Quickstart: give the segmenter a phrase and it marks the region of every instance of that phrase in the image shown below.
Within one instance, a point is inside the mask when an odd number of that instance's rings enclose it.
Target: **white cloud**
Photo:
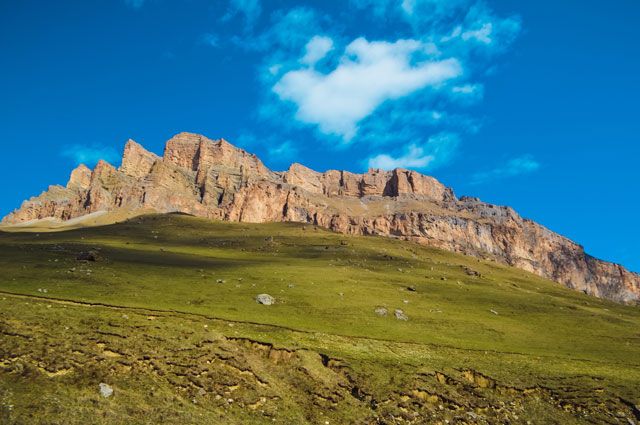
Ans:
[[[487,44],[491,44],[493,40],[492,38],[493,28],[493,24],[490,22],[482,24],[482,25],[479,29],[466,31],[461,34],[461,38],[466,41],[472,39],[474,39],[482,43]]]
[[[328,37],[318,36],[314,36],[307,44],[305,48],[306,52],[304,56],[301,60],[301,63],[311,66],[313,66],[319,61],[325,57],[333,48],[333,40]]]
[[[270,159],[291,153],[293,147],[301,154],[313,153],[315,142],[326,143],[327,148],[348,151],[361,166],[371,164],[385,167],[400,166],[432,170],[450,160],[459,139],[453,136],[448,144],[442,136],[424,141],[424,134],[443,133],[468,134],[477,132],[482,124],[467,107],[483,99],[483,79],[495,64],[494,59],[508,48],[520,29],[519,17],[496,16],[484,0],[348,0],[350,8],[346,13],[320,3],[313,7],[283,7],[256,23],[254,30],[237,32],[230,36],[233,44],[262,57],[257,77],[264,90],[256,116],[262,132],[279,135],[269,144],[262,135],[259,149]]]
[[[472,84],[469,83],[457,86],[451,87],[451,96],[453,100],[457,101],[462,104],[467,105],[472,104],[479,101],[483,99],[484,93],[484,86],[481,84]]]
[[[462,94],[472,94],[478,91],[479,90],[481,90],[481,86],[477,84],[464,84],[466,85],[452,87],[452,91],[453,93]]]
[[[369,159],[368,164],[370,168],[380,168],[385,170],[389,170],[397,168],[409,168],[424,169],[436,158],[432,155],[425,153],[425,149],[414,144],[412,144],[407,148],[407,152],[402,156],[395,158],[386,154],[381,154]]]
[[[439,134],[429,139],[426,144],[422,145],[412,144],[408,145],[401,155],[395,157],[388,154],[382,154],[369,158],[368,163],[368,168],[380,168],[384,170],[389,170],[397,168],[405,168],[423,170],[428,168],[432,169],[447,162],[451,159],[457,148],[459,141],[458,136],[453,134]]]
[[[341,136],[345,142],[350,140],[356,135],[358,122],[373,113],[377,107],[386,101],[398,99],[425,88],[437,86],[462,74],[462,65],[454,58],[439,60],[423,59],[429,50],[430,46],[414,39],[405,39],[394,42],[378,41],[370,42],[361,37],[348,44],[339,63],[330,73],[323,74],[312,68],[297,69],[287,72],[272,88],[281,100],[293,102],[297,108],[296,118],[304,123],[317,125],[321,132]]]
[[[524,155],[524,156],[513,158],[508,161],[503,165],[492,170],[477,173],[472,176],[471,183],[474,184],[480,184],[488,182],[530,173],[537,171],[541,166],[539,162],[534,159],[532,155]]]

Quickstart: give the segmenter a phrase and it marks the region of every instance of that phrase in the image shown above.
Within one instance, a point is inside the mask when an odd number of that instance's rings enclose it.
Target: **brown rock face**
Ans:
[[[127,175],[138,178],[142,178],[149,174],[155,162],[160,159],[157,155],[149,152],[136,142],[130,139],[127,142],[125,146],[121,165],[119,169],[122,172]]]
[[[91,182],[92,171],[88,167],[81,163],[77,168],[72,171],[70,178],[67,184],[67,188],[72,189],[84,190],[88,188]]]
[[[586,254],[581,246],[531,221],[522,218],[510,208],[486,204],[475,198],[456,198],[453,191],[431,177],[409,170],[398,169],[391,171],[371,170],[363,174],[332,170],[321,173],[295,163],[285,172],[278,173],[267,169],[256,156],[235,147],[222,139],[215,141],[193,133],[180,133],[167,142],[163,157],[157,156],[130,139],[126,144],[121,166],[117,169],[101,160],[93,171],[82,165],[73,170],[67,186],[52,186],[41,195],[25,201],[20,208],[3,219],[5,225],[46,218],[66,220],[99,211],[133,211],[182,212],[215,219],[250,222],[289,221],[312,223],[343,233],[361,235],[380,235],[400,238],[448,250],[499,261],[531,272],[593,295],[623,302],[640,301],[640,276],[614,264],[598,260]]]

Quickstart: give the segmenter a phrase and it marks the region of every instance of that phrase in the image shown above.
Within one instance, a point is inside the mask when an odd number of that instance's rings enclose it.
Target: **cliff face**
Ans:
[[[274,172],[265,167],[257,157],[233,146],[224,140],[214,141],[200,135],[182,132],[168,141],[162,158],[149,152],[131,139],[126,144],[121,166],[117,169],[101,160],[92,171],[82,164],[74,170],[66,187],[52,186],[41,195],[25,201],[21,207],[3,219],[3,224],[16,224],[49,217],[66,220],[99,211],[134,210],[154,210],[158,212],[181,212],[209,218],[247,222],[292,221],[312,223],[346,234],[392,236],[452,251],[496,260],[537,274],[593,295],[623,302],[640,301],[640,276],[614,264],[601,261],[587,255],[579,245],[531,221],[522,218],[510,208],[486,204],[475,198],[456,198],[452,191],[433,178],[408,170],[398,169],[391,171],[371,170],[363,174],[332,170],[320,173],[295,163],[286,172]]]

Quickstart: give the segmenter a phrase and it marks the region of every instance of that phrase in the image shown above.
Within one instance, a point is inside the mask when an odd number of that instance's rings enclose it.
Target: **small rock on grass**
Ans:
[[[374,311],[376,315],[377,315],[381,317],[387,316],[388,312],[388,310],[384,307],[376,307]]]
[[[99,390],[101,395],[106,398],[112,396],[114,391],[112,387],[105,383],[100,383],[99,386]]]
[[[400,309],[396,309],[394,312],[395,317],[399,320],[408,321],[409,318],[408,317],[404,312],[404,311]]]
[[[268,294],[260,294],[256,297],[256,301],[260,304],[265,305],[271,305],[275,303],[275,298]]]

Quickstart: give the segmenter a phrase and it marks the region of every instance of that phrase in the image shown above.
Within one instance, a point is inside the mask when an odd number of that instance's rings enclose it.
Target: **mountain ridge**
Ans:
[[[492,205],[471,197],[457,198],[452,190],[433,178],[411,170],[399,169],[388,171],[373,169],[361,174],[335,170],[318,172],[294,162],[286,171],[278,172],[268,169],[257,156],[234,146],[224,139],[212,140],[197,134],[183,132],[167,141],[162,157],[150,152],[132,139],[125,144],[121,166],[117,168],[101,159],[92,171],[82,164],[73,170],[66,186],[52,186],[40,195],[28,200],[2,220],[3,224],[16,224],[47,218],[65,221],[100,211],[130,210],[150,210],[158,212],[180,212],[213,219],[248,222],[291,221],[310,223],[346,234],[377,235],[400,238],[451,251],[495,260],[539,275],[592,295],[622,302],[637,302],[640,298],[640,275],[626,270],[620,265],[599,260],[585,253],[580,245],[530,220],[520,217],[512,208]]]

